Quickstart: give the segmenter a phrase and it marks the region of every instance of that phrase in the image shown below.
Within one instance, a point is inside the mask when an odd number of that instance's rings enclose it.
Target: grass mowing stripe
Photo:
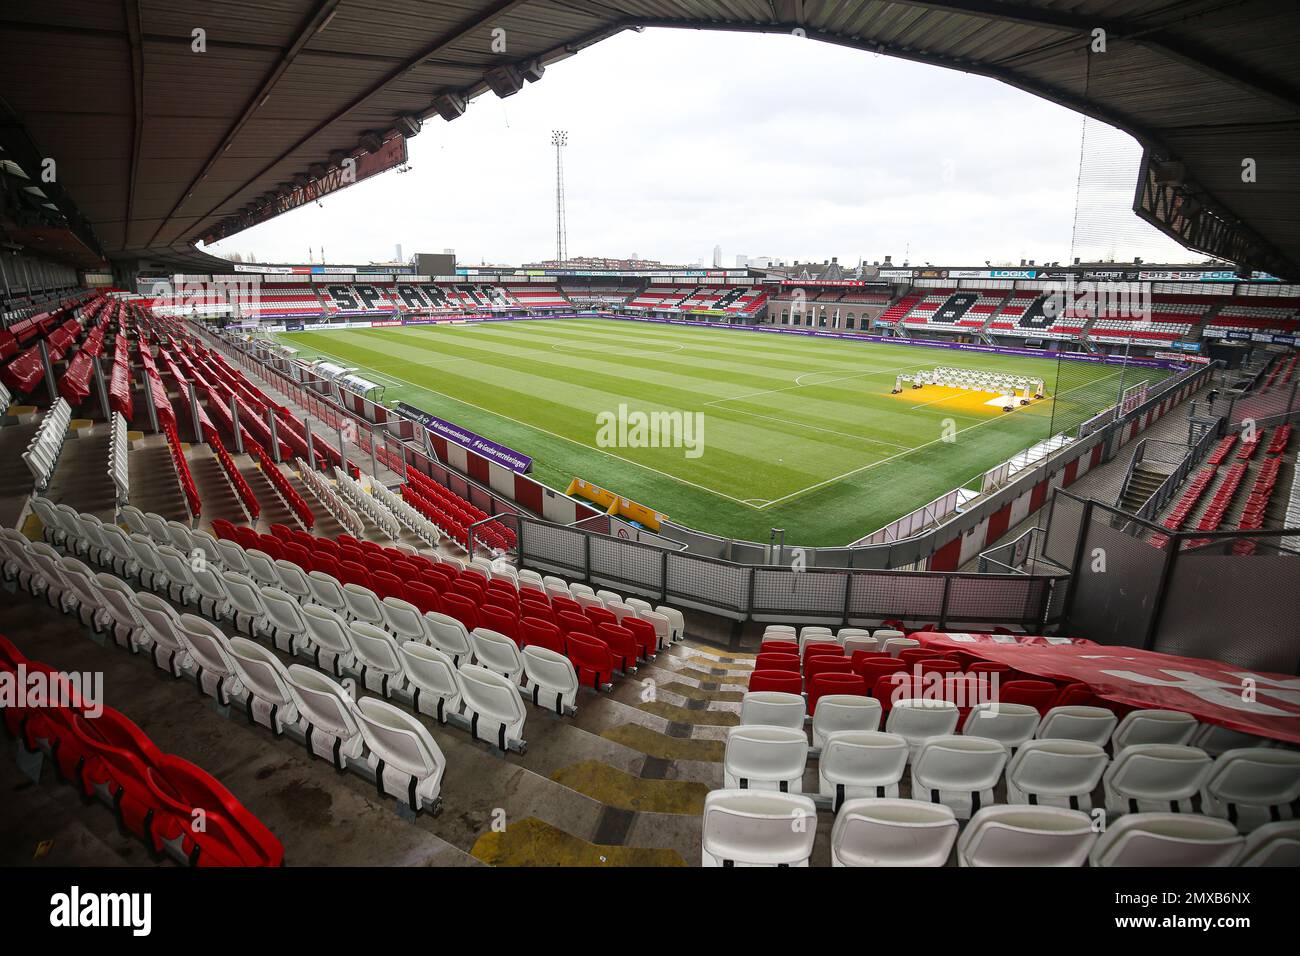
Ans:
[[[773,524],[787,529],[787,540],[803,544],[845,544],[978,475],[1006,458],[1090,416],[1115,399],[1114,367],[983,353],[957,355],[917,347],[593,319],[286,334],[293,344],[401,381],[400,398],[533,455],[535,477],[562,490],[576,474],[650,505],[685,524],[727,535],[762,541]],[[944,363],[1044,378],[1055,400],[988,417],[941,405],[915,410],[889,393],[893,373]],[[674,409],[705,412],[705,454],[685,460],[681,449],[595,448],[594,413],[614,410],[621,401],[639,410]],[[952,444],[938,440],[945,422],[958,433]],[[1158,380],[1164,374],[1143,369],[1140,376]],[[1131,368],[1126,383],[1137,383],[1139,374]]]

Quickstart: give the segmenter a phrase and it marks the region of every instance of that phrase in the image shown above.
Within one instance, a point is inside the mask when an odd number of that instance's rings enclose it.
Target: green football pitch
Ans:
[[[595,319],[581,319],[304,332],[279,335],[307,358],[318,355],[358,369],[360,374],[386,386],[384,401],[404,401],[534,457],[533,477],[563,492],[575,475],[640,502],[687,526],[725,536],[765,541],[771,528],[784,528],[788,544],[845,545],[959,486],[976,483],[983,472],[1054,434],[1068,432],[1115,400],[1120,386],[1165,377],[1162,371],[911,346]],[[983,404],[991,396],[929,388],[890,395],[896,376],[942,365],[1043,378],[1049,398],[1009,413]],[[638,429],[638,414],[657,413],[660,431]],[[652,447],[652,434],[677,447]]]

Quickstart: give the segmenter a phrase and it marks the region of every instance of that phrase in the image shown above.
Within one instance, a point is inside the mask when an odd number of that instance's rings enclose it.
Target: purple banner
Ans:
[[[452,443],[459,445],[519,474],[526,474],[531,467],[533,459],[508,447],[482,437],[473,432],[400,401],[392,408],[398,414],[424,427],[432,433]]]

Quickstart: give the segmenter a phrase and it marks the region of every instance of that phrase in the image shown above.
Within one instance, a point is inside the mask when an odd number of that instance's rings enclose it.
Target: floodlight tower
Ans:
[[[556,258],[558,263],[563,263],[567,258],[567,227],[565,219],[565,208],[563,174],[563,150],[567,145],[567,130],[553,130],[551,141],[556,149]]]

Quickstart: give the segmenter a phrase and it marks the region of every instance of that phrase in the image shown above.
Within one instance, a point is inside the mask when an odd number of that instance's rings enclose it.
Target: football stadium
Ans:
[[[1300,48],[1289,7],[1268,2],[704,2],[227,0],[11,2],[0,12],[0,759],[0,859],[19,898],[10,924],[193,934],[195,888],[252,919],[279,919],[326,878],[340,915],[294,925],[329,937],[403,890],[392,867],[457,867],[493,888],[505,869],[619,870],[619,880],[661,868],[884,867],[905,914],[949,905],[962,925],[996,905],[966,870],[998,866],[996,891],[1053,894],[1027,921],[1068,919],[1081,930],[1280,926],[1288,885],[1261,868],[1300,866],[1300,368]],[[530,922],[556,915],[531,885],[498,891]],[[714,238],[793,251],[725,264]],[[867,76],[897,99],[868,104],[841,88]],[[705,50],[692,77],[642,75]],[[274,869],[235,888],[207,868]],[[366,867],[365,878],[338,885],[326,867]],[[1070,868],[1048,888],[1024,867]],[[400,919],[395,936],[416,938],[426,923]]]

